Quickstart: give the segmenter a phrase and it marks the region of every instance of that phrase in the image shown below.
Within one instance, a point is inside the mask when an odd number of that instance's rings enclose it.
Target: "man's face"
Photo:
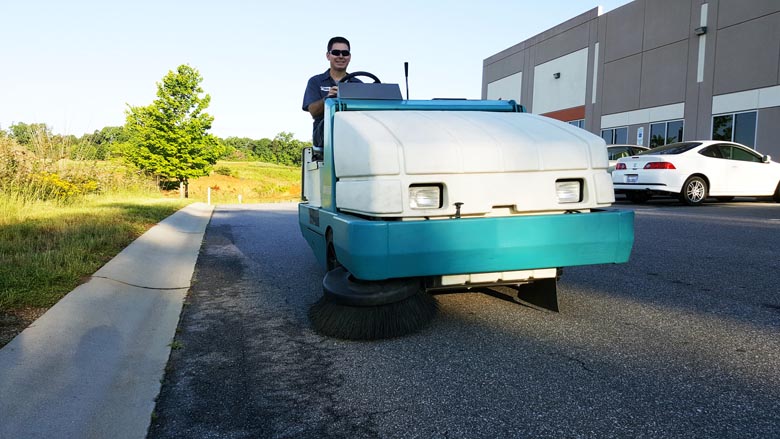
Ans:
[[[351,58],[351,54],[349,55],[345,55],[340,51],[349,51],[349,47],[343,43],[334,43],[329,51],[326,56],[330,63],[330,68],[337,70],[346,70]],[[332,51],[337,51],[338,55],[334,55]]]

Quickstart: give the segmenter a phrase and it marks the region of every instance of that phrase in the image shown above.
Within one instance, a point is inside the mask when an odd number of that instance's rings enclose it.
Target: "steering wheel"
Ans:
[[[339,80],[339,83],[343,83],[348,81],[353,78],[359,76],[368,77],[374,80],[374,83],[381,83],[381,82],[378,77],[377,77],[371,73],[363,71],[359,71],[351,73],[350,73],[345,76]]]

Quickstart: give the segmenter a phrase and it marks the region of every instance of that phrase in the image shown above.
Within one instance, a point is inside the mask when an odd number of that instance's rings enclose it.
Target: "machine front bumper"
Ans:
[[[358,279],[377,280],[393,278],[510,271],[583,265],[627,262],[633,245],[633,211],[605,209],[583,213],[410,221],[372,221],[349,215],[323,212],[323,227],[332,227],[333,242],[338,260]],[[303,226],[304,234],[316,232]]]

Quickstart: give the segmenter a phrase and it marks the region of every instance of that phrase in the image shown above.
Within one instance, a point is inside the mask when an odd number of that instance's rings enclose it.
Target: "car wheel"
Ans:
[[[773,200],[778,203],[780,203],[780,182],[779,182],[776,188],[775,192],[773,196]]]
[[[642,204],[648,201],[651,197],[651,195],[645,192],[633,191],[635,192],[626,192],[626,198],[633,203],[638,204]]]
[[[733,200],[734,198],[734,196],[722,196],[718,197],[715,197],[718,201],[723,202],[729,202]]]
[[[686,180],[679,195],[680,201],[685,204],[692,206],[700,205],[707,198],[708,192],[707,182],[703,178],[696,176],[692,176]]]

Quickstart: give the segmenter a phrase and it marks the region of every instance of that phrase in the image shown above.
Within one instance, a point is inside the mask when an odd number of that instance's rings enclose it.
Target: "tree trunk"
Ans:
[[[188,179],[185,179],[184,182],[184,198],[189,198],[189,193],[188,191],[189,187],[189,183]]]
[[[181,181],[180,179],[179,193],[180,191],[180,198],[185,198],[185,190],[184,181]]]

